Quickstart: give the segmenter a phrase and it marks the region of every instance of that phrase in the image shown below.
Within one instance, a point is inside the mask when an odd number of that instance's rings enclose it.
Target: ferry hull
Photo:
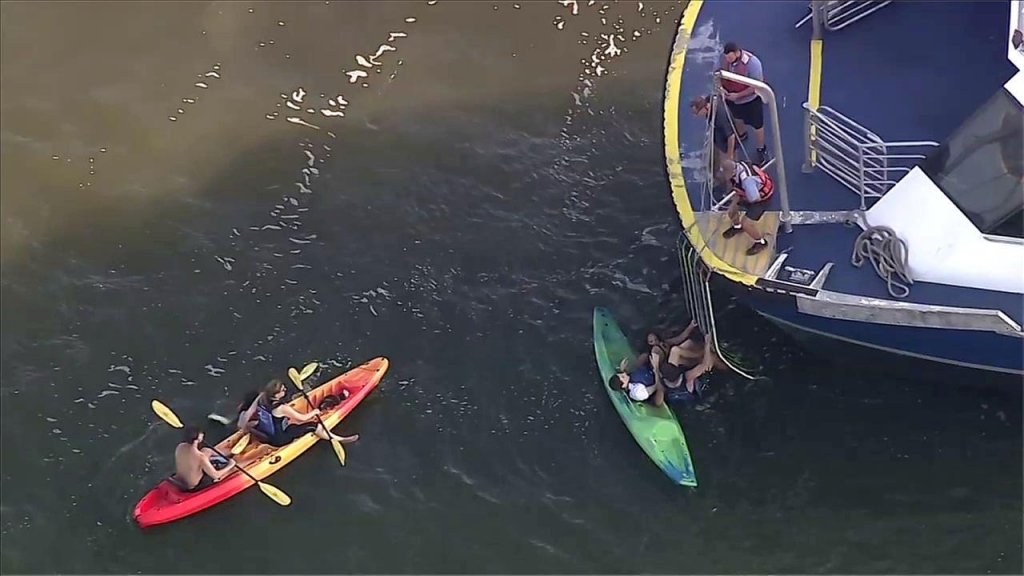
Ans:
[[[999,382],[1024,382],[1024,339],[987,331],[959,330],[876,324],[814,316],[798,311],[796,296],[769,293],[723,280],[740,302],[792,335],[804,345],[840,363],[866,368],[900,373],[908,376],[942,380],[981,376]]]

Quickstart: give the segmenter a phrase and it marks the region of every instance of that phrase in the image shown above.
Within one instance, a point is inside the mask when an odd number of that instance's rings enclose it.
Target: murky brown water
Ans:
[[[7,572],[363,572],[1020,572],[1021,396],[971,388],[942,388],[848,372],[806,356],[750,314],[723,304],[723,324],[742,327],[733,343],[771,379],[752,385],[723,375],[715,380],[709,409],[681,413],[702,486],[694,492],[670,485],[631,442],[598,382],[590,337],[590,311],[606,305],[637,335],[649,324],[686,325],[674,288],[676,223],[665,180],[660,133],[663,75],[681,4],[651,2],[336,2],[2,3],[0,198],[2,277],[2,571]],[[280,510],[253,490],[186,521],[144,533],[131,523],[130,508],[168,469],[176,435],[149,413],[149,400],[160,397],[189,422],[229,408],[242,393],[285,367],[318,358],[332,374],[355,360],[385,354],[393,367],[379,390],[342,427],[362,433],[342,470],[320,446],[272,478],[295,502]]]

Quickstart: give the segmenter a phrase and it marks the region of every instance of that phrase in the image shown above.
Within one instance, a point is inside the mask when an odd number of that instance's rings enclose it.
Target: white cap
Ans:
[[[630,398],[636,401],[645,401],[651,396],[646,386],[640,383],[631,382],[628,386],[628,394]]]

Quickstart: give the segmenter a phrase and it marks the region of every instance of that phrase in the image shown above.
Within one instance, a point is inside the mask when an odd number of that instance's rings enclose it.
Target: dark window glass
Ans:
[[[983,233],[1022,238],[1021,213],[1024,208],[1024,117],[1021,104],[1002,87],[997,93],[956,130],[948,140],[930,154],[921,167],[933,181]]]
[[[1020,238],[1024,239],[1024,210],[1019,210],[993,229],[989,234],[996,236],[1000,236]]]

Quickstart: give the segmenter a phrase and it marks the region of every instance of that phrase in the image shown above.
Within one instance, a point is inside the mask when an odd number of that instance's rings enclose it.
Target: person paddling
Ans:
[[[248,409],[261,393],[261,389],[252,389],[243,396],[242,400],[235,408],[233,412],[235,414],[234,419],[217,413],[211,413],[207,415],[207,418],[224,426],[235,424],[236,429],[250,431],[257,421],[257,415],[248,413]],[[348,397],[348,390],[343,390],[340,398],[343,400]],[[253,426],[247,426],[246,422],[251,422]]]
[[[359,439],[358,434],[349,436],[337,436],[318,424],[315,419],[321,412],[317,408],[305,413],[298,412],[285,401],[286,389],[285,385],[280,379],[273,379],[262,390],[245,412],[241,413],[238,421],[242,430],[259,434],[260,440],[276,447],[284,446],[310,432],[314,432],[320,438],[326,440],[337,440],[343,443],[350,443]]]
[[[204,434],[198,426],[186,426],[183,430],[183,441],[176,447],[174,455],[176,472],[170,479],[186,492],[196,492],[214,484],[230,473],[235,465],[235,460],[225,460],[209,448],[200,448],[204,438]]]

